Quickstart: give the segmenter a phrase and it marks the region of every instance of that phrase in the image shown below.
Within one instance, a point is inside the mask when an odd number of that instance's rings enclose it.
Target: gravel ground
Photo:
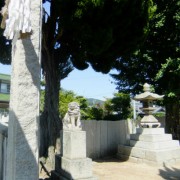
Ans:
[[[93,172],[98,178],[98,180],[160,180],[164,179],[169,180],[180,180],[180,163],[177,164],[172,166],[156,167],[158,166],[151,166],[144,164],[139,164],[127,161],[123,162],[113,158],[109,159],[96,161],[93,161]]]
[[[176,164],[172,166],[156,167],[158,166],[151,166],[144,164],[139,164],[127,161],[123,162],[115,158],[111,157],[109,158],[105,158],[107,159],[93,161],[93,173],[97,178],[98,176],[98,180],[160,180],[164,179],[169,180],[180,180],[180,163]],[[43,170],[40,174],[40,180],[49,180],[48,176],[47,175]]]

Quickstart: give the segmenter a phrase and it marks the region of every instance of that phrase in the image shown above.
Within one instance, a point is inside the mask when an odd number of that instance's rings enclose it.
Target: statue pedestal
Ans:
[[[64,130],[62,131],[61,132],[61,137],[62,141],[61,144],[62,150],[61,155],[56,155],[55,164],[55,171],[52,172],[52,180],[72,180],[70,179],[77,180],[81,180],[79,179],[86,180],[97,180],[97,178],[92,176],[92,161],[91,159],[86,157],[86,132],[84,131],[74,131]]]
[[[157,165],[172,164],[178,162],[180,162],[180,150],[179,141],[175,140],[172,140],[172,135],[170,134],[165,134],[164,132],[164,128],[137,128],[137,133],[135,134],[131,134],[130,137],[130,141],[128,145],[119,145],[118,148],[118,154],[117,154],[119,158],[124,160],[128,160],[139,163],[146,163],[152,165]]]

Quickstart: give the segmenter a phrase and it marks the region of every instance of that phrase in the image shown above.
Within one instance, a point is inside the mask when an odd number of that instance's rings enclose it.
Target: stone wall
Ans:
[[[117,152],[118,144],[126,144],[130,138],[129,139],[129,134],[133,132],[135,128],[131,120],[110,121],[105,121],[87,120],[83,120],[82,123],[82,129],[87,132],[86,133],[87,142],[86,143],[87,157],[94,159],[116,154]]]

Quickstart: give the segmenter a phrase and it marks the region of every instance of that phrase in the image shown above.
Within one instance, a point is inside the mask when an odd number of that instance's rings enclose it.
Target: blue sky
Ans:
[[[117,92],[116,87],[117,86],[113,83],[113,79],[108,75],[107,75],[100,73],[95,72],[91,67],[83,71],[78,71],[80,70],[75,69],[70,73],[68,77],[61,81],[61,87],[67,90],[71,90],[78,95],[81,95],[87,98],[94,98],[102,100],[105,100],[105,98],[112,98],[114,93]],[[7,65],[4,65],[0,64],[0,73],[9,74],[11,73],[11,66]]]
[[[113,79],[108,75],[107,75],[100,73],[95,72],[92,68],[89,68],[83,71],[76,70],[76,69],[70,73],[68,77],[61,82],[62,87],[68,90],[73,90],[76,94],[81,95],[88,98],[94,98],[98,99],[105,100],[105,98],[111,98],[116,91],[117,93],[116,86],[113,82],[112,84]]]

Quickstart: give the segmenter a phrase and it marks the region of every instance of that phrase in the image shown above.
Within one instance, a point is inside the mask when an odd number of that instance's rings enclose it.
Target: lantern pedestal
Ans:
[[[180,150],[179,141],[177,140],[172,140],[172,135],[170,134],[165,134],[164,132],[164,128],[137,128],[136,130],[136,134],[131,134],[129,144],[125,145],[119,145],[118,148],[118,155],[117,153],[118,158],[122,159],[123,160],[127,160],[132,161],[138,163],[145,163],[151,165],[162,165],[167,164],[165,165],[173,164],[179,162],[180,162]]]

